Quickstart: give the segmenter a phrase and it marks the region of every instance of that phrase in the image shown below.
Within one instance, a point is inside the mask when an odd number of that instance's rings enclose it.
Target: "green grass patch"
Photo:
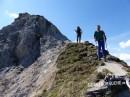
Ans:
[[[41,97],[83,97],[85,92],[86,92],[87,87],[88,83],[89,82],[91,81],[90,77],[92,73],[96,70],[96,67],[98,64],[96,53],[96,49],[95,46],[88,44],[76,44],[70,43],[72,44],[68,44],[66,48],[60,55],[57,60],[57,65],[58,71],[57,71],[54,83],[51,89],[47,91],[44,91]]]

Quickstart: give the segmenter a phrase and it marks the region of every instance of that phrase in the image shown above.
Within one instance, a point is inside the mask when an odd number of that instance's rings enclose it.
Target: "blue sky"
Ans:
[[[81,27],[83,31],[83,41],[89,40],[89,41],[94,43],[93,38],[93,34],[95,30],[97,24],[101,25],[103,30],[105,31],[108,38],[107,45],[108,45],[108,49],[111,53],[112,54],[117,56],[126,61],[130,63],[130,12],[130,0],[0,0],[0,13],[1,11],[0,18],[0,28],[9,24],[13,21],[16,16],[17,18],[18,13],[27,12],[31,14],[37,14],[42,15],[58,27],[61,32],[67,36],[70,40],[75,41],[75,35],[74,30],[78,24]]]

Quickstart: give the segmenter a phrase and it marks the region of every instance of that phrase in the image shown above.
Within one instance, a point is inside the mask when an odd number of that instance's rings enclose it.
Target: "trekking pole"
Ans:
[[[95,40],[95,46],[97,51],[97,42]]]
[[[105,40],[106,48],[108,50],[107,40],[106,42]]]
[[[97,58],[99,59],[98,52],[98,45],[97,41],[95,41],[96,47]]]

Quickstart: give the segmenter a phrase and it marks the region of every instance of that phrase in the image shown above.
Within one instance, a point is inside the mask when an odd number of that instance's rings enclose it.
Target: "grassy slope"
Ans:
[[[65,50],[65,52],[64,50],[58,58],[57,63],[57,65],[58,71],[57,71],[53,87],[49,90],[48,91],[44,91],[41,97],[83,97],[83,96],[86,91],[87,87],[87,83],[90,82],[91,78],[90,76],[94,71],[95,70],[98,63],[96,56],[96,47],[89,43],[85,44],[76,44],[70,43],[72,44],[68,44]]]

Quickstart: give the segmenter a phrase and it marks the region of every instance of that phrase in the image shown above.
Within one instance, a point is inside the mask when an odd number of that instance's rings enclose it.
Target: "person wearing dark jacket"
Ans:
[[[105,52],[105,48],[106,36],[104,31],[102,29],[101,31],[101,26],[99,25],[97,25],[97,28],[94,34],[94,38],[96,42],[97,44],[98,42],[98,50],[97,55],[98,53],[98,58],[100,61],[103,56],[105,61],[106,59]]]
[[[81,43],[81,39],[82,31],[80,27],[78,26],[76,30],[75,31],[77,35],[77,43]]]

